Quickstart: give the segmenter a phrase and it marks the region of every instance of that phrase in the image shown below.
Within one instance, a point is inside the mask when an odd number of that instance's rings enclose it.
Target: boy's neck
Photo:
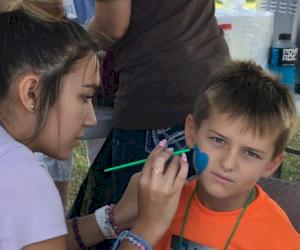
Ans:
[[[227,211],[231,211],[243,208],[246,202],[249,197],[251,190],[248,191],[242,194],[222,199],[214,197],[208,194],[201,186],[199,183],[197,191],[197,195],[198,199],[204,206],[213,211],[218,211],[222,212]],[[257,192],[255,187],[254,189],[254,193],[253,198],[251,202],[251,204],[256,197],[257,197]]]

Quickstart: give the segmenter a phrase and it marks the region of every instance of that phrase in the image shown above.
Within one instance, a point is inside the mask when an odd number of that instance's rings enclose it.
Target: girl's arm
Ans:
[[[100,41],[108,41],[112,44],[120,39],[126,32],[130,22],[131,10],[131,0],[96,0],[95,5],[95,17],[89,26],[88,30],[92,37]]]
[[[167,230],[177,209],[181,191],[186,180],[188,169],[188,163],[185,155],[180,159],[174,156],[169,165],[165,168],[167,161],[172,155],[172,151],[165,150],[163,146],[157,146],[152,152],[148,158],[142,172],[133,176],[132,177],[121,200],[116,206],[114,212],[114,221],[119,230],[130,228],[133,233],[147,240],[150,245],[154,246]],[[63,250],[70,249],[75,250],[80,248],[74,236],[71,219],[67,221],[68,233],[67,237],[59,237],[34,244],[23,249],[25,250]],[[94,214],[78,218],[78,228],[80,236],[86,246],[92,246],[106,239],[99,228]],[[127,241],[122,241],[117,249],[124,250],[133,250],[137,248]]]

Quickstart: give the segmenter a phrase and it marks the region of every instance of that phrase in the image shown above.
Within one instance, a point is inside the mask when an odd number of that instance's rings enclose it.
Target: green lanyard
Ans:
[[[241,211],[235,224],[233,229],[230,234],[227,240],[225,245],[224,250],[227,250],[230,243],[238,227],[243,216],[246,211],[247,208],[250,204],[254,198],[255,192],[255,187],[253,187],[243,207],[242,211]],[[189,213],[190,208],[193,198],[194,194],[195,195],[198,185],[199,184],[197,184],[194,189],[187,205],[184,216],[183,221],[180,232],[180,237],[178,246],[179,248],[179,250],[181,250],[183,238],[184,229],[186,224]]]

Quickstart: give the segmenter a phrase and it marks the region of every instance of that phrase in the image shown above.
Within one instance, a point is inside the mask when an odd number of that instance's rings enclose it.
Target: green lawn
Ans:
[[[74,166],[72,174],[71,182],[70,195],[70,200],[69,204],[72,205],[75,198],[78,192],[80,185],[84,179],[86,174],[88,170],[88,166],[86,149],[86,145],[83,141],[75,150],[74,161]],[[300,156],[295,156],[287,155],[287,159],[285,161],[282,169],[283,171],[283,179],[286,179],[300,182]],[[293,137],[289,145],[293,147],[300,148],[300,117],[299,119],[297,128]]]
[[[284,160],[283,169],[282,167],[283,174],[282,178],[285,179],[292,180],[300,182],[300,156],[298,156],[287,154],[287,157],[285,161]],[[292,147],[300,149],[300,119],[299,117],[297,126],[295,130],[294,135],[291,140],[289,144],[290,147]]]
[[[72,206],[75,199],[79,190],[79,188],[85,177],[87,173],[88,169],[87,153],[86,148],[86,143],[82,142],[75,150],[73,158],[73,164],[74,164],[72,173],[70,189],[69,198],[69,207],[71,207]]]

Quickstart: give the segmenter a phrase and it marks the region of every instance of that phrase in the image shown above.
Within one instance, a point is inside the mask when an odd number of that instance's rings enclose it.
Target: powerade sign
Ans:
[[[270,63],[271,65],[275,65],[279,66],[284,65],[295,65],[297,60],[298,48],[271,48],[271,52]]]
[[[282,56],[280,57],[281,59],[281,63],[284,64],[296,63],[298,51],[298,48],[284,48],[286,49],[282,49]]]

